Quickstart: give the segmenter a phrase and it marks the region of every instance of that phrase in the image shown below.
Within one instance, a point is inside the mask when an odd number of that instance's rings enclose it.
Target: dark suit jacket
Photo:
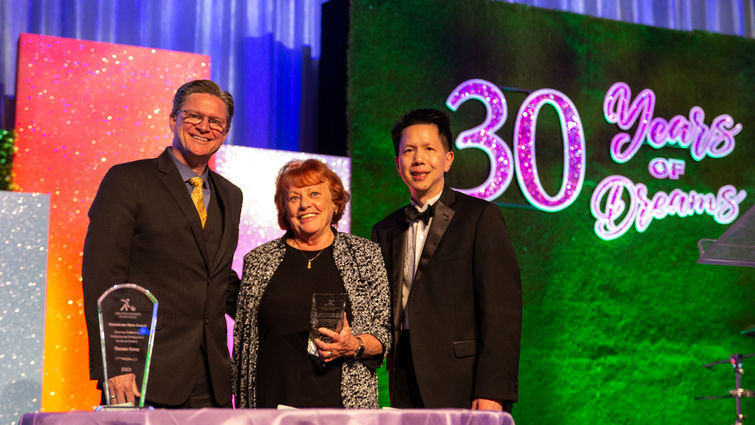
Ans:
[[[407,302],[410,328],[413,363],[422,400],[427,408],[470,407],[473,399],[484,398],[516,401],[522,306],[520,274],[517,262],[500,209],[491,203],[445,188],[435,208],[434,216]],[[373,239],[380,244],[391,284],[394,338],[397,342],[401,319],[401,279],[404,254],[404,236],[407,226],[402,208],[392,213],[373,227]],[[389,356],[389,374],[395,362],[396,349]]]
[[[201,365],[201,346],[205,346],[214,394],[218,403],[226,404],[231,398],[230,370],[225,313],[234,314],[239,279],[230,267],[237,244],[242,195],[240,189],[214,171],[208,171],[213,190],[212,195],[219,204],[223,217],[222,235],[214,259],[210,257],[198,214],[167,148],[158,158],[136,161],[114,166],[105,175],[89,212],[90,223],[85,241],[82,271],[85,311],[89,339],[90,375],[92,379],[103,379],[96,303],[99,296],[113,284],[128,282],[140,285],[151,291],[159,302],[157,327],[146,400],[167,405],[178,405],[188,399],[196,369]]]

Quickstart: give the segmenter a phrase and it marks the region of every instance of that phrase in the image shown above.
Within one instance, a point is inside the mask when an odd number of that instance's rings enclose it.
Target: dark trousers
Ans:
[[[183,409],[206,408],[232,408],[231,402],[225,405],[221,405],[216,402],[213,393],[213,391],[209,377],[209,373],[206,356],[202,353],[199,357],[201,364],[196,367],[195,375],[193,383],[193,387],[188,399],[185,402],[178,405],[165,405],[148,400],[144,401],[146,406],[151,406],[155,408]],[[103,389],[101,404],[106,405],[104,389]],[[149,385],[146,392],[149,396]],[[139,399],[134,402],[138,405]]]
[[[421,397],[414,369],[411,350],[410,337],[410,332],[407,330],[402,330],[396,345],[397,352],[396,361],[391,374],[390,390],[391,406],[395,408],[424,408],[424,404]]]
[[[201,365],[197,366],[192,390],[187,401],[177,406],[162,405],[158,403],[150,402],[148,399],[145,404],[158,408],[190,409],[209,408],[231,408],[232,406],[230,402],[224,406],[217,403],[213,394],[213,390],[209,376],[209,370],[205,353],[203,348],[201,357],[200,355]]]

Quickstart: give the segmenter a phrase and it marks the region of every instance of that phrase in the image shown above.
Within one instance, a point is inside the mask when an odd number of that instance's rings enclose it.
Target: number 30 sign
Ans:
[[[474,128],[461,132],[455,141],[458,149],[475,148],[482,149],[490,158],[490,175],[480,186],[460,191],[487,200],[494,200],[506,190],[515,174],[525,197],[536,208],[551,212],[563,210],[575,201],[581,190],[585,174],[585,137],[580,118],[572,101],[565,94],[553,89],[541,89],[530,94],[522,104],[516,118],[513,143],[514,149],[513,155],[508,145],[494,133],[502,127],[507,118],[506,99],[500,89],[492,83],[481,79],[472,79],[464,82],[454,89],[445,104],[454,112],[461,104],[470,99],[481,101],[487,110],[485,121]],[[562,130],[564,169],[561,188],[558,193],[552,196],[542,187],[537,170],[535,147],[536,124],[539,111],[545,105],[551,105],[557,112]]]

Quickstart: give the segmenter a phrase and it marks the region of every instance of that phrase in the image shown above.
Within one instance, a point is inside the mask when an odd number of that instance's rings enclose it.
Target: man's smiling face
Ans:
[[[450,168],[454,157],[453,152],[446,151],[440,138],[437,125],[432,124],[415,124],[403,129],[398,155],[395,159],[398,173],[410,190],[412,199],[421,205],[441,192],[444,186],[444,175]]]
[[[220,132],[210,125],[210,119],[227,122],[227,113],[226,106],[222,100],[216,96],[205,93],[196,93],[188,96],[178,114],[170,116],[170,127],[174,134],[173,143],[173,151],[177,158],[192,168],[198,164],[207,163],[212,155],[218,150],[223,143],[227,135],[227,128]],[[189,115],[200,115],[204,117],[197,125],[185,122],[184,118]]]

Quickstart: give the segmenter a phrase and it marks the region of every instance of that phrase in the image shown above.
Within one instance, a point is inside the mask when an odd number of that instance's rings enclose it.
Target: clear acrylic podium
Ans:
[[[700,255],[697,261],[698,264],[708,264],[738,266],[755,267],[755,204],[742,216],[718,239],[700,239],[698,242],[698,248]]]

